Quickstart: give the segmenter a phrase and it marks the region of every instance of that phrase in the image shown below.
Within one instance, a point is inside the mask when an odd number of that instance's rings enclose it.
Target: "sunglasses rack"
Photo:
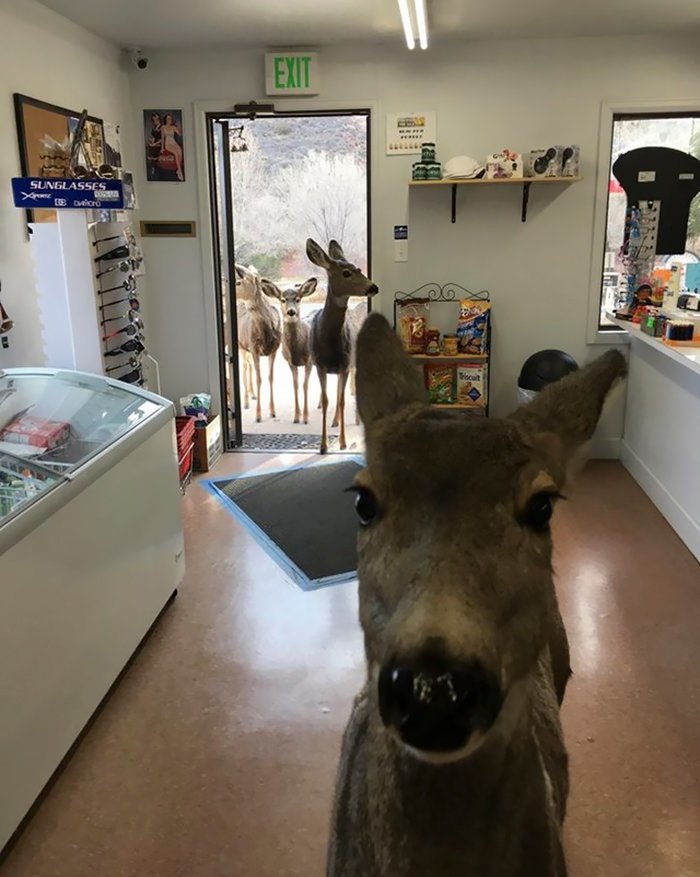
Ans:
[[[95,267],[95,283],[105,374],[114,379],[159,391],[160,385],[157,362],[148,354],[145,323],[142,311],[141,296],[144,272],[142,252],[130,224],[114,221],[98,221],[92,227],[93,263]],[[154,372],[155,381],[149,380]]]

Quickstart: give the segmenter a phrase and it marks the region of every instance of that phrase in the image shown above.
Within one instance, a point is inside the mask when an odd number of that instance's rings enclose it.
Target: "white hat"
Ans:
[[[444,167],[443,178],[462,179],[470,179],[479,177],[484,172],[485,168],[472,158],[464,155],[460,155],[449,160]]]

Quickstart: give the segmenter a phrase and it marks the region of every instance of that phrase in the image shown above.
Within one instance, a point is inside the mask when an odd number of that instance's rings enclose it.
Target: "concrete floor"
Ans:
[[[222,506],[195,483],[184,498],[188,571],[176,603],[169,609],[0,870],[4,877],[311,877],[322,875],[330,800],[342,730],[363,671],[354,586],[339,586],[308,594],[294,586]],[[571,877],[698,877],[700,865],[700,568],[619,463],[594,463],[587,468],[555,519],[556,565],[562,609],[569,632],[575,675],[567,691],[564,720],[572,766],[572,790],[565,836]],[[226,455],[216,475],[299,460],[298,455],[266,459],[260,455]]]

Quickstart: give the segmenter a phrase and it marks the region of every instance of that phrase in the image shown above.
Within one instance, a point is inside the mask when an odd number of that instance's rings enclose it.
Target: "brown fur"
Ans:
[[[341,450],[346,448],[344,408],[345,404],[345,390],[351,362],[352,344],[352,329],[346,320],[348,297],[356,296],[365,298],[378,292],[377,286],[363,274],[359,268],[348,262],[339,243],[331,240],[328,254],[313,239],[307,239],[307,254],[310,261],[326,271],[328,280],[327,295],[323,309],[314,316],[311,325],[311,347],[312,361],[316,367],[321,387],[322,431],[321,454],[326,453],[328,446],[327,419],[328,398],[326,388],[328,374],[338,374],[338,389],[336,418],[340,427],[339,443]]]
[[[569,674],[568,644],[553,590],[550,531],[537,532],[523,523],[524,510],[532,494],[564,489],[568,456],[591,436],[610,385],[624,372],[624,358],[615,351],[542,393],[534,404],[506,420],[478,420],[427,406],[419,373],[382,317],[370,315],[358,339],[358,401],[366,432],[368,466],[358,479],[377,498],[379,518],[359,533],[360,614],[367,662],[367,681],[356,701],[343,741],[328,859],[327,877],[566,877],[561,831],[568,791],[567,761],[558,709]],[[438,639],[454,661],[476,658],[499,680],[505,698],[494,725],[464,749],[443,758],[420,758],[383,725],[378,710],[377,671],[392,656],[411,656]]]
[[[261,387],[260,356],[268,357],[269,365],[270,415],[273,419],[276,415],[273,390],[275,358],[281,342],[281,321],[278,309],[270,304],[263,293],[262,281],[255,269],[246,269],[236,264],[236,282],[238,337],[239,349],[244,353],[244,404],[247,409],[251,395],[256,401],[256,420],[260,423],[262,419],[261,404]],[[252,391],[252,373],[253,369],[256,377],[256,395]]]

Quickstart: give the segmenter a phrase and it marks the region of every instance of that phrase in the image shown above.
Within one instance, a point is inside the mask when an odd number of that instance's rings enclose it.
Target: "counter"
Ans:
[[[630,340],[630,359],[624,432],[621,447],[621,461],[648,495],[692,553],[700,561],[700,347],[674,347],[642,332],[638,326],[612,317],[617,325],[628,333]],[[684,317],[699,320],[696,336],[700,335],[700,315],[682,312]]]

